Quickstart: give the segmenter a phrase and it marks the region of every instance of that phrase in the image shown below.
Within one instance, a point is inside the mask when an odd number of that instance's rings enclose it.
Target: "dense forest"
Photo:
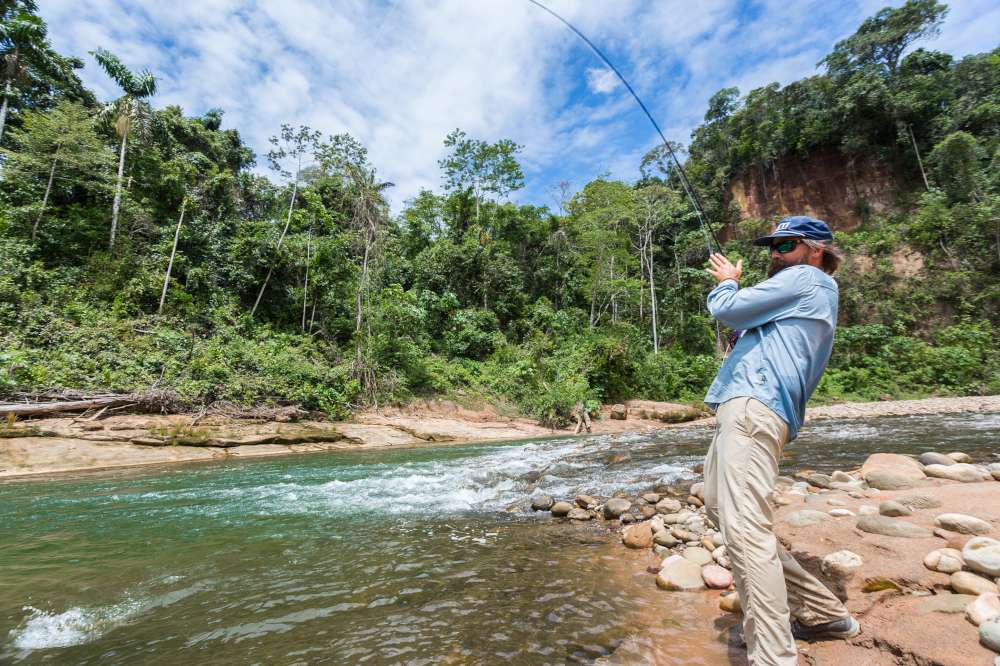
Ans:
[[[363,145],[348,134],[325,136],[309,127],[277,126],[267,155],[254,155],[219,109],[191,118],[176,106],[153,108],[157,73],[132,70],[97,44],[92,59],[120,86],[120,97],[104,103],[80,83],[81,58],[54,53],[33,0],[0,1],[0,45],[4,58],[0,139],[0,395],[60,391],[167,391],[181,408],[221,401],[248,404],[290,401],[340,418],[359,408],[425,396],[494,403],[498,408],[560,423],[579,400],[591,405],[628,398],[699,401],[719,364],[716,326],[706,312],[705,235],[661,149],[653,149],[642,162],[637,183],[598,178],[575,192],[565,190],[555,208],[511,203],[509,195],[525,184],[516,141],[473,138],[459,129],[444,137],[441,191],[423,191],[394,216],[386,203],[387,188]],[[836,238],[852,257],[842,271],[840,328],[833,357],[816,399],[860,399],[1000,391],[1000,50],[960,58],[913,46],[934,35],[948,10],[934,0],[910,0],[874,15],[821,62],[822,73],[787,85],[716,92],[683,154],[695,190],[730,257],[744,257],[747,284],[763,278],[768,258],[749,241],[775,220],[745,218],[728,192],[732,181],[753,168],[765,174],[783,159],[807,160],[819,150],[877,163],[898,177],[894,206],[878,210],[853,201],[864,222]],[[918,268],[902,274],[893,258],[902,248],[919,256]],[[251,169],[269,166],[270,179]]]

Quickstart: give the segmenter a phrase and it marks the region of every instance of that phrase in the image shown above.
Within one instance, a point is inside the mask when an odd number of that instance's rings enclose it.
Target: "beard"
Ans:
[[[807,263],[805,259],[799,260],[788,260],[783,255],[779,255],[771,259],[770,265],[767,273],[768,277],[772,277],[783,269],[793,266]]]

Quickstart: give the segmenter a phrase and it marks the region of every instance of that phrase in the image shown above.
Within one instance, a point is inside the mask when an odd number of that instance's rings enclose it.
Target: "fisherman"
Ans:
[[[721,324],[739,331],[739,336],[704,399],[716,412],[716,431],[705,461],[705,504],[709,515],[721,531],[733,569],[735,583],[744,610],[743,627],[750,665],[791,666],[799,663],[795,639],[848,638],[860,632],[860,627],[841,601],[805,569],[781,546],[773,532],[769,497],[775,487],[783,447],[795,438],[804,419],[805,405],[815,389],[830,357],[837,318],[839,291],[833,276],[844,256],[833,244],[833,235],[825,222],[805,215],[783,218],[772,233],[754,241],[754,245],[770,248],[769,278],[751,287],[741,288],[742,259],[734,265],[720,253],[710,255],[708,273],[719,282],[706,299],[709,311]]]

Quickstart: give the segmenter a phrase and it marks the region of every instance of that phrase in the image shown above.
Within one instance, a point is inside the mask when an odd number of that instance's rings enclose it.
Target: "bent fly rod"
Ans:
[[[593,42],[567,20],[551,9],[537,0],[527,0],[532,4],[547,12],[565,25],[583,41],[614,73],[630,93],[653,126],[663,143],[677,170],[682,187],[691,203],[699,220],[705,239],[709,254],[713,253],[712,240],[716,246],[721,252],[721,244],[712,227],[708,222],[704,215],[703,209],[683,167],[659,126],[643,102],[629,83],[618,69]]]

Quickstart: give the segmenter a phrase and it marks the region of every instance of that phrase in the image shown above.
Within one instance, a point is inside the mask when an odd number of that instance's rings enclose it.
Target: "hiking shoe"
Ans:
[[[845,639],[853,637],[859,634],[861,630],[859,623],[851,616],[811,626],[803,624],[797,620],[793,620],[791,624],[793,637],[798,640],[809,641],[824,639]]]

